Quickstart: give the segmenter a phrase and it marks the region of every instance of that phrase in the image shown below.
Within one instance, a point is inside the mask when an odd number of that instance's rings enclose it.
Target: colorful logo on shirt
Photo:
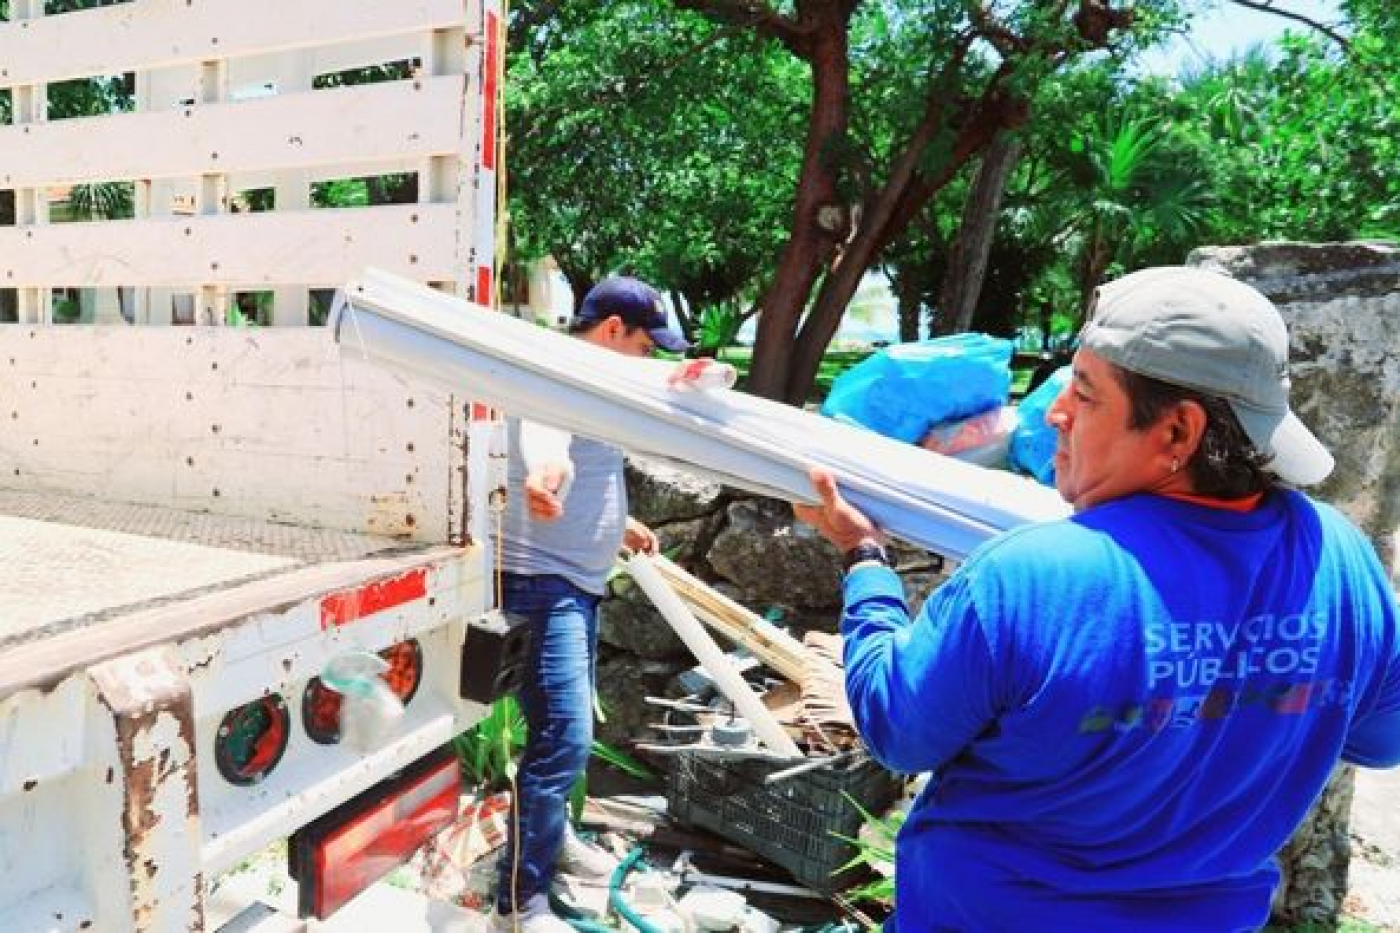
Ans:
[[[1203,622],[1152,622],[1143,629],[1149,696],[1120,703],[1095,705],[1080,721],[1079,731],[1083,734],[1144,729],[1154,732],[1225,719],[1240,710],[1256,708],[1278,715],[1301,715],[1313,710],[1351,704],[1352,683],[1334,678],[1315,679],[1325,655],[1326,617],[1321,614],[1262,615],[1237,623]]]

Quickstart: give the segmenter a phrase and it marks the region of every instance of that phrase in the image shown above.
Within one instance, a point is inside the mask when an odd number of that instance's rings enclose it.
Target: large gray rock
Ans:
[[[1204,247],[1194,250],[1188,255],[1187,264],[1216,269],[1251,284],[1279,305],[1297,302],[1332,301],[1347,297],[1365,298],[1385,295],[1400,290],[1400,249],[1388,244],[1361,242],[1320,244],[1287,242],[1268,242],[1250,246]]]
[[[677,521],[699,518],[718,511],[725,496],[725,490],[721,484],[698,474],[680,469],[655,459],[629,456],[626,465],[626,476],[631,514],[639,520],[654,527]]]
[[[679,668],[673,665],[654,663],[628,654],[610,654],[600,660],[596,674],[598,700],[605,718],[596,724],[595,735],[601,741],[617,749],[630,753],[635,742],[649,734],[648,724],[662,717],[657,708],[645,703],[646,696],[661,696]]]
[[[679,659],[688,656],[688,650],[642,590],[626,576],[619,576],[610,584],[611,598],[605,600],[600,611],[599,638],[602,643],[645,659]]]
[[[1304,821],[1278,858],[1284,875],[1274,898],[1272,920],[1289,928],[1331,928],[1336,924],[1348,886],[1348,873],[1351,859],[1350,816],[1355,786],[1355,769],[1343,764],[1334,772],[1326,788]]]
[[[745,594],[747,607],[761,613],[770,603],[800,609],[828,609],[840,605],[840,555],[810,527],[794,520],[789,506],[774,500],[751,499],[734,502],[727,509],[727,523],[707,553],[708,562],[716,572],[735,585]]]
[[[724,512],[718,511],[710,515],[699,518],[652,525],[658,539],[660,553],[690,570],[703,560],[724,522]]]

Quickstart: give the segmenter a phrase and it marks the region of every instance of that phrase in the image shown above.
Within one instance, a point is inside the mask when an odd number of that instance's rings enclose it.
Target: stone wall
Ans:
[[[1396,533],[1400,530],[1400,249],[1363,243],[1323,244],[1268,243],[1249,247],[1217,247],[1194,250],[1187,262],[1221,271],[1261,289],[1279,308],[1290,328],[1292,401],[1295,411],[1333,453],[1338,464],[1332,477],[1311,492],[1341,509],[1370,536],[1395,581],[1400,578]],[[1339,767],[1303,825],[1280,855],[1284,878],[1274,904],[1274,922],[1281,924],[1335,924],[1348,886],[1350,814],[1355,775],[1351,767]]]
[[[836,631],[841,601],[839,554],[809,527],[794,520],[789,504],[738,492],[711,480],[655,460],[629,458],[627,475],[632,514],[656,530],[664,554],[741,605],[799,634],[809,629]],[[607,719],[597,727],[601,740],[626,747],[642,733],[647,722],[659,718],[657,710],[641,701],[641,697],[673,694],[675,676],[696,662],[647,598],[626,576],[618,576],[610,584],[610,597],[602,606],[598,692]],[[908,598],[917,606],[941,579],[942,562],[936,555],[897,544],[891,550],[904,578]]]
[[[1215,247],[1194,250],[1187,262],[1221,271],[1259,288],[1276,304],[1287,321],[1292,339],[1292,394],[1295,411],[1333,453],[1338,466],[1327,482],[1311,492],[1342,509],[1376,544],[1394,580],[1400,580],[1395,538],[1400,527],[1400,248],[1371,244],[1312,244],[1274,243],[1245,247]]]

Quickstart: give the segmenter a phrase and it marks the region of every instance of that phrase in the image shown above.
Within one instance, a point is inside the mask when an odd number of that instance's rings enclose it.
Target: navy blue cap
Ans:
[[[690,345],[678,328],[673,327],[658,292],[646,283],[631,277],[616,276],[605,279],[588,292],[575,316],[577,323],[598,323],[616,314],[629,327],[643,327],[658,347],[671,352],[684,352]]]

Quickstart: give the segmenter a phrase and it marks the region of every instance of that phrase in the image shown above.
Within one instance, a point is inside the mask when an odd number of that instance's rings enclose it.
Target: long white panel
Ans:
[[[0,229],[0,281],[12,287],[149,285],[183,287],[222,285],[233,287],[307,283],[333,285],[353,278],[368,265],[382,266],[419,281],[445,281],[454,278],[453,258],[457,229],[455,205],[443,204],[184,217]]]
[[[325,163],[351,163],[453,154],[459,143],[463,82],[461,77],[441,77],[300,93],[224,104],[183,107],[177,110],[68,120],[0,129],[0,188],[18,188],[100,181],[195,176],[202,174],[307,167]]]
[[[279,0],[146,0],[83,12],[43,17],[22,23],[0,23],[0,88],[193,63],[457,26],[463,22],[463,0],[302,0],[293,4]]]
[[[1063,518],[1070,510],[1058,493],[1023,477],[962,462],[803,410],[725,389],[686,391],[668,385],[675,364],[626,357],[397,278],[372,272],[343,292],[347,302],[331,325],[352,359],[367,357],[391,369],[444,388],[469,384],[472,397],[518,415],[616,444],[633,452],[683,462],[737,486],[803,503],[815,499],[807,471],[814,465],[832,469],[848,499],[891,534],[958,560],[994,534],[1029,521]]]

